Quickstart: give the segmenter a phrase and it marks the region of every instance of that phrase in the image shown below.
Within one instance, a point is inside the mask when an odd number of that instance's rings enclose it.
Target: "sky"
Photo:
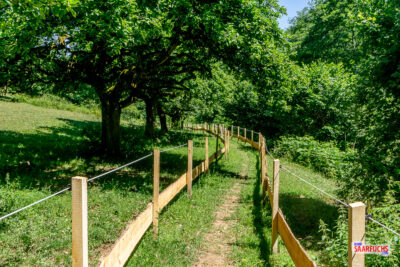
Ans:
[[[288,28],[289,24],[289,19],[294,17],[297,15],[297,11],[301,11],[303,8],[307,6],[307,4],[308,0],[279,0],[279,4],[282,6],[286,7],[287,12],[288,16],[283,16],[278,20],[280,27],[284,29]]]

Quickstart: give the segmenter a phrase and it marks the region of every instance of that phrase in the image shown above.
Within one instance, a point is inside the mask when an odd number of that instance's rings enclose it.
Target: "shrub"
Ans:
[[[316,140],[312,137],[307,136],[305,137],[282,137],[275,145],[274,152],[279,156],[288,158],[293,161],[311,168],[323,174],[327,177],[340,180],[345,176],[351,162],[351,160],[354,156],[354,151],[350,150],[345,152],[340,150],[331,142],[321,142]]]

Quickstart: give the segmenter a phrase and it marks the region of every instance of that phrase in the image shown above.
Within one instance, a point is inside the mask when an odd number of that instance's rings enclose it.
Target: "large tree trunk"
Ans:
[[[101,101],[102,109],[102,145],[105,152],[107,156],[114,156],[120,154],[120,120],[121,110],[118,101],[113,101],[108,99]]]
[[[160,121],[161,127],[161,131],[163,134],[168,132],[168,129],[166,115],[164,112],[160,103],[158,103],[157,106],[157,110]]]
[[[151,138],[154,138],[155,136],[155,120],[156,122],[155,106],[154,101],[150,99],[145,99],[146,109],[146,118],[145,135]]]

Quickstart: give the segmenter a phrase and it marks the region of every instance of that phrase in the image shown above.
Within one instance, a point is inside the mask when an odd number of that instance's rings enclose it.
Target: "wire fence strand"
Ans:
[[[8,214],[1,217],[0,216],[0,221],[1,221],[9,217],[22,211],[38,204],[56,196],[65,192],[71,189],[71,186],[68,186],[68,187],[53,194],[49,196],[37,201],[26,206]]]
[[[119,167],[101,174],[91,178],[87,180],[87,182],[91,182],[92,181],[100,178],[110,174],[118,171],[124,168],[134,164],[147,158],[153,155],[153,153],[151,153],[138,159],[123,165]]]
[[[400,237],[400,234],[394,230],[390,228],[376,220],[371,217],[371,215],[365,215],[366,219],[372,222],[373,222],[378,225],[396,235]]]
[[[71,189],[71,188],[70,184],[69,186],[55,193],[37,201],[30,204],[21,208],[1,217],[0,216],[0,221],[1,221],[9,217],[29,208],[38,204],[54,197],[67,191]],[[117,168],[104,173],[94,177],[87,180],[87,182],[90,182],[94,180],[105,176],[118,171],[133,164],[145,159],[153,155],[153,153],[151,153],[147,155],[134,161],[128,163]]]
[[[288,169],[282,166],[282,169],[293,176],[299,179],[305,183],[309,185],[315,189],[328,196],[336,201],[341,204],[347,207],[349,207],[349,205],[343,201],[330,194],[319,188],[314,185],[306,180],[302,178],[296,174],[292,172]]]

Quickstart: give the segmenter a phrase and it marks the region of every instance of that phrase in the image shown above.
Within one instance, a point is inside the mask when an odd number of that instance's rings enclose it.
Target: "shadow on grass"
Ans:
[[[254,228],[259,240],[260,258],[264,260],[268,265],[265,266],[270,266],[269,262],[271,247],[270,241],[265,238],[264,231],[265,228],[271,228],[271,220],[270,216],[266,216],[263,212],[264,207],[262,205],[261,182],[260,161],[258,156],[257,158],[256,168],[257,172],[257,178],[255,181],[253,192],[253,205],[252,209],[253,219]],[[269,210],[269,206],[267,204],[266,209]]]
[[[321,240],[321,234],[319,231],[320,219],[327,223],[329,228],[332,228],[339,214],[337,207],[328,204],[321,200],[307,197],[289,194],[280,194],[279,199],[279,205],[287,221],[296,237],[303,240],[302,244],[307,248],[316,248],[320,245],[316,243]]]
[[[40,189],[45,188],[54,191],[64,187],[69,184],[72,177],[77,175],[91,177],[141,157],[152,152],[155,147],[176,146],[187,142],[187,140],[202,136],[202,133],[197,133],[181,131],[172,131],[162,136],[158,130],[156,140],[148,139],[144,134],[144,126],[121,126],[121,145],[122,157],[110,159],[101,154],[100,145],[101,122],[83,121],[57,118],[66,124],[61,127],[41,127],[34,133],[23,133],[12,131],[0,131],[0,186],[9,183],[15,183],[17,188]],[[114,189],[151,192],[152,177],[151,173],[153,161],[151,157],[118,172],[92,182],[105,190]],[[181,151],[174,150],[161,154],[162,185],[167,185],[186,171],[187,155]],[[199,160],[193,163],[198,164]],[[204,146],[204,142],[199,144]]]
[[[265,266],[270,266],[270,259],[271,245],[269,239],[266,238],[264,233],[266,229],[271,228],[271,212],[269,206],[263,207],[262,202],[261,185],[261,181],[260,162],[259,157],[257,157],[256,168],[257,171],[256,175],[256,179],[252,180],[247,180],[251,183],[254,183],[252,194],[252,206],[253,228],[254,232],[258,239],[259,258],[265,261]],[[241,150],[254,152],[254,149],[248,145],[242,142],[238,141]]]
[[[329,228],[333,227],[339,215],[338,207],[329,204],[319,199],[311,198],[301,195],[284,193],[279,195],[279,206],[283,213],[295,236],[301,240],[304,247],[318,249],[319,245],[317,244],[321,239],[321,234],[319,231],[320,220],[323,220],[327,224]],[[261,182],[258,181],[254,190],[254,208],[261,198],[260,194],[255,193],[260,191]],[[250,146],[243,144],[242,149],[246,151],[253,150]],[[260,171],[259,164],[259,158],[258,156],[257,170]],[[260,173],[258,173],[258,179],[260,179]],[[269,210],[269,206],[265,208]]]

